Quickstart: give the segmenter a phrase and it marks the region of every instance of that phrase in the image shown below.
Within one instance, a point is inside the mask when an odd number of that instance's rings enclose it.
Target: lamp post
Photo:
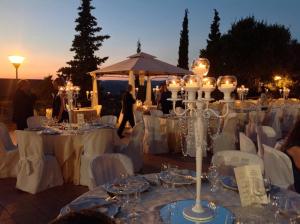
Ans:
[[[25,58],[21,56],[9,56],[8,58],[11,63],[12,63],[16,70],[16,80],[18,80],[18,69],[23,62]]]

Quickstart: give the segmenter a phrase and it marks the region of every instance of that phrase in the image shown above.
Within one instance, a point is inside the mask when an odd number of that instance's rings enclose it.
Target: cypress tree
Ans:
[[[72,77],[74,84],[81,86],[81,99],[85,100],[85,91],[92,89],[92,81],[90,75],[86,73],[91,71],[96,70],[99,65],[104,62],[109,58],[107,57],[101,58],[95,55],[95,52],[99,50],[104,40],[111,37],[108,35],[98,35],[102,29],[101,27],[97,26],[97,20],[91,13],[92,10],[95,9],[91,4],[91,0],[81,0],[81,4],[78,8],[78,17],[75,21],[76,25],[75,29],[77,33],[74,38],[70,51],[76,52],[73,58],[74,59],[66,63],[70,66],[59,69],[59,71],[68,75]]]
[[[139,39],[137,42],[137,48],[136,52],[139,53],[141,52],[141,43]]]
[[[188,9],[186,9],[185,12],[185,14],[182,25],[182,29],[180,35],[180,41],[178,55],[179,53],[178,63],[177,67],[178,67],[189,70],[187,69],[189,69],[188,48],[189,44],[189,39],[188,32],[189,34],[188,25]]]
[[[214,76],[221,71],[222,64],[221,60],[219,56],[220,50],[220,46],[221,34],[219,29],[220,23],[220,19],[218,11],[214,8],[214,14],[213,21],[210,27],[210,32],[208,36],[206,49],[204,49],[200,50],[200,57],[205,57],[209,59],[211,65],[210,68],[210,73]]]

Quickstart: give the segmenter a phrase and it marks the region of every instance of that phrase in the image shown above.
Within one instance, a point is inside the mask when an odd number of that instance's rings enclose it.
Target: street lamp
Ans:
[[[16,70],[16,80],[18,80],[18,69],[23,62],[25,58],[21,56],[9,56],[8,58],[11,63],[12,63]]]

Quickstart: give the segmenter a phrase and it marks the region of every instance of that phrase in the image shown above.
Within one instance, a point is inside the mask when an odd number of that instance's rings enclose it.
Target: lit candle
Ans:
[[[202,88],[205,88],[203,89],[208,88],[214,88],[214,86],[209,82],[211,81],[208,81],[204,84],[203,84]]]
[[[221,84],[221,88],[230,88],[234,87],[233,83],[229,83],[229,80],[226,80],[225,83]]]
[[[189,80],[186,84],[185,86],[189,88],[193,87],[192,88],[198,87],[196,82],[192,81],[194,80]]]
[[[175,88],[173,87],[179,87],[179,83],[175,82],[177,81],[172,81],[169,85],[169,87],[173,88],[171,87]]]

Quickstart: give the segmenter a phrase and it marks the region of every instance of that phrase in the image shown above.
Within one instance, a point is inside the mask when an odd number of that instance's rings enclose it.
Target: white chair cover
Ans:
[[[117,117],[113,115],[107,115],[100,117],[100,119],[99,120],[101,124],[109,125],[115,127],[117,122]]]
[[[17,138],[19,151],[20,155],[20,159],[18,165],[18,170],[16,188],[34,194],[49,188],[63,184],[63,180],[60,168],[58,163],[55,157],[49,155],[45,156],[43,150],[43,142],[42,137],[35,132],[23,131],[16,131]]]
[[[266,115],[264,121],[261,123],[265,126],[269,126],[272,127],[275,131],[276,135],[275,137],[276,139],[280,139],[282,137],[281,124],[282,113],[283,113],[281,108],[279,107],[273,107]]]
[[[257,154],[256,146],[255,145],[251,139],[247,137],[244,133],[240,132],[239,134],[240,150],[240,151],[249,153],[253,154]]]
[[[96,157],[92,160],[90,164],[90,168],[89,172],[91,180],[90,183],[89,188],[92,189],[97,186],[102,185],[106,183],[114,181],[116,178],[120,178],[123,175],[133,175],[133,166],[131,160],[126,156],[118,153],[110,154],[112,153],[108,153]]]
[[[47,120],[46,116],[32,116],[28,118],[27,119],[27,124],[28,128],[41,128],[43,125]]]
[[[127,146],[121,153],[124,154],[130,158],[133,164],[134,170],[134,172],[136,172],[140,171],[143,166],[143,144],[144,132],[145,132],[144,128],[144,124],[140,122],[136,124],[132,131],[129,143]]]
[[[168,151],[167,135],[166,124],[161,124],[160,119],[159,117],[153,116],[145,115],[143,116],[145,127],[144,148],[144,153],[155,154],[167,153]]]
[[[80,170],[80,184],[85,186],[89,186],[90,184],[90,180],[88,172],[90,164],[91,161],[97,156],[101,155],[105,153],[109,153],[113,152],[114,145],[113,147],[114,137],[112,133],[112,135],[108,135],[107,134],[105,142],[101,137],[101,133],[102,134],[101,130],[95,130],[88,133],[83,136],[83,144],[84,142],[83,150],[83,154],[81,155]]]
[[[213,155],[212,159],[212,163],[217,166],[225,165],[226,166],[233,166],[235,167],[247,165],[252,165],[256,164],[260,166],[263,175],[264,171],[264,165],[263,161],[259,156],[252,154],[235,150],[228,150],[226,151],[217,152],[217,153]]]
[[[153,109],[154,110],[150,110],[150,115],[153,116],[159,116],[157,117],[162,116],[163,116],[163,112],[161,110],[157,110]]]
[[[292,163],[289,157],[284,153],[269,146],[265,145],[263,145],[264,151],[264,155],[265,173],[268,178],[270,178],[271,183],[278,186],[286,189],[287,188],[294,183],[294,180],[292,167]]]
[[[256,142],[257,138],[257,137],[256,131],[257,125],[261,124],[264,119],[265,115],[265,112],[263,111],[252,111],[250,112],[249,113],[249,122],[246,126],[245,130],[245,134],[254,142]]]
[[[135,122],[136,124],[142,122],[143,122],[143,112],[139,111],[135,110],[137,111],[134,111]]]
[[[213,152],[214,154],[221,151],[234,150],[236,149],[236,143],[235,134],[233,133],[222,132],[221,134],[216,137],[213,141]]]
[[[17,175],[17,167],[19,159],[19,152],[17,149],[13,150],[6,151],[5,147],[3,143],[2,139],[0,139],[0,178],[16,177]]]
[[[262,136],[261,143],[264,144],[268,145],[272,147],[274,147],[276,143],[276,137],[277,135],[275,131],[272,127],[266,126],[261,126],[262,130]]]
[[[286,134],[292,129],[290,128],[294,126],[294,125],[298,119],[299,113],[299,108],[294,105],[295,106],[288,106],[285,108],[284,108],[282,124],[282,131],[285,135]]]
[[[2,151],[3,152],[4,152],[17,149],[17,146],[14,145],[10,137],[9,132],[5,124],[1,122],[0,123],[0,140],[2,141],[3,145],[0,150],[0,155]]]

